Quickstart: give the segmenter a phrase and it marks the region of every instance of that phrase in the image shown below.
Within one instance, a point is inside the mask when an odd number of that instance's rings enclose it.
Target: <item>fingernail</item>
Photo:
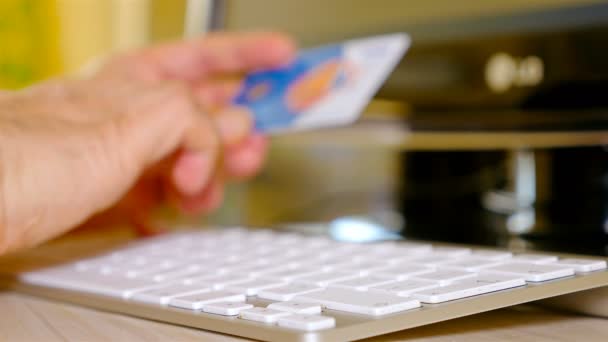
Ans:
[[[227,145],[231,145],[240,142],[249,135],[252,125],[252,121],[250,113],[247,110],[238,108],[233,108],[217,114],[217,125],[223,142]]]
[[[174,166],[173,175],[175,185],[178,191],[184,194],[193,195],[198,193],[203,190],[209,179],[213,169],[213,162],[208,153],[198,152],[186,152],[179,156]]]

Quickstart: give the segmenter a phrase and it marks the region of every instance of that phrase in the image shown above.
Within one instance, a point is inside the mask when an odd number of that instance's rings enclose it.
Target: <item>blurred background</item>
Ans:
[[[199,35],[212,30],[280,29],[292,33],[303,47],[373,34],[406,31],[414,37],[411,50],[354,127],[274,137],[268,166],[254,181],[230,187],[225,205],[214,215],[203,220],[207,223],[289,227],[328,230],[346,240],[401,237],[508,246],[520,244],[605,255],[608,238],[608,125],[608,65],[608,4],[604,1],[576,0],[375,0],[292,1],[280,0],[4,0],[0,2],[0,87],[15,89],[49,77],[92,70],[101,60],[114,53],[152,43]]]

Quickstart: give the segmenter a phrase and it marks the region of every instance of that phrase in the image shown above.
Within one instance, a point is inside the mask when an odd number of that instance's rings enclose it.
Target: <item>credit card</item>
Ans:
[[[253,113],[256,131],[272,134],[349,124],[357,120],[363,110],[399,62],[410,46],[410,39],[407,34],[397,33],[347,41],[302,51],[290,65],[277,69],[254,72],[246,77],[243,85],[234,101],[236,105],[245,106]]]

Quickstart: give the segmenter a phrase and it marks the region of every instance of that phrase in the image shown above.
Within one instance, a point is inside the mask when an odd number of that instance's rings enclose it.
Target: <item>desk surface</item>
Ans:
[[[104,312],[28,296],[9,291],[0,292],[0,306],[3,312],[0,321],[0,335],[2,340],[15,341],[85,341],[131,341],[135,340],[182,341],[198,340],[211,341],[245,341],[239,338]],[[576,341],[583,337],[585,341],[604,341],[608,333],[608,325],[604,319],[572,315],[550,311],[530,306],[518,306],[426,326],[369,339],[364,341],[489,341]],[[129,238],[129,234],[123,230],[80,233],[58,240],[36,249],[23,253],[0,258],[0,271],[9,272],[30,269],[40,265],[68,259],[108,247]]]

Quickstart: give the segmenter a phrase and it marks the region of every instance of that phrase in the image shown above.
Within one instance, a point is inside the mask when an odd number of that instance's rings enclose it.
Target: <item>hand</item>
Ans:
[[[263,162],[266,143],[263,137],[252,133],[251,119],[245,110],[227,106],[239,85],[231,75],[262,68],[276,67],[288,62],[293,57],[294,47],[289,38],[271,33],[249,34],[214,34],[195,41],[169,44],[118,57],[90,79],[74,81],[51,81],[19,92],[0,95],[0,253],[36,244],[76,226],[94,215],[113,209],[132,215],[144,216],[161,201],[168,200],[188,213],[200,213],[214,209],[221,200],[223,183],[227,180],[248,177],[255,173]]]

